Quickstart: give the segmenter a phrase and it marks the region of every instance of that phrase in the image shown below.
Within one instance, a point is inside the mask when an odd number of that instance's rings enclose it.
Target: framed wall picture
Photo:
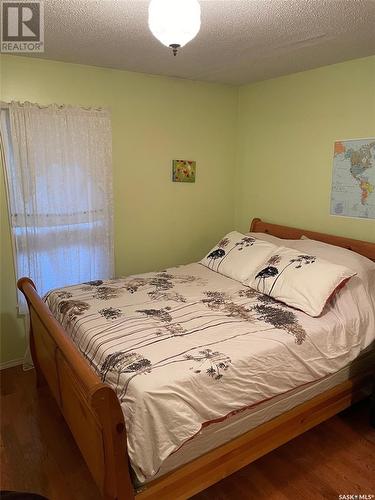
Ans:
[[[186,160],[173,160],[172,169],[172,178],[173,182],[185,182],[194,183],[196,174],[196,161]]]

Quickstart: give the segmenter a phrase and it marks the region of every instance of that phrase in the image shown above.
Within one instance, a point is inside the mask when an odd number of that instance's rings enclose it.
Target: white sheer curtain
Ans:
[[[111,128],[109,112],[105,110],[52,105],[44,108],[30,103],[13,103],[7,104],[1,103],[1,133],[4,150],[9,212],[15,252],[16,277],[29,276],[35,283],[40,294],[54,288],[99,279],[105,279],[113,276],[114,261],[113,252],[113,210],[112,195]],[[26,312],[25,303],[19,295],[19,310],[21,314]]]

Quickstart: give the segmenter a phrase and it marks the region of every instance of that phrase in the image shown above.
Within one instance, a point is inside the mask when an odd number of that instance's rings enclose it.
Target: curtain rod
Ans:
[[[12,104],[16,104],[22,107],[22,106],[29,105],[34,106],[40,109],[56,108],[61,109],[78,109],[86,111],[109,111],[109,108],[105,107],[86,107],[81,105],[59,104],[54,103],[47,105],[41,105],[37,103],[32,103],[28,101],[21,102],[19,101],[12,101],[10,102],[0,101],[0,109],[9,109]]]

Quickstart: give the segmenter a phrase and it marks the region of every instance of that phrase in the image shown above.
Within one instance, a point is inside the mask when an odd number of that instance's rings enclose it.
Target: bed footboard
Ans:
[[[74,346],[62,327],[53,316],[49,309],[39,296],[32,281],[28,278],[21,278],[18,282],[18,287],[27,299],[30,315],[30,347],[39,385],[46,381],[67,423],[97,485],[104,498],[110,500],[130,500],[134,498],[134,492],[130,476],[127,455],[126,430],[120,405],[115,393],[108,385],[103,384]]]

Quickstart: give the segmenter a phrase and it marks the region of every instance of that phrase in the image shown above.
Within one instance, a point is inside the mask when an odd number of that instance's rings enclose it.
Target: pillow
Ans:
[[[252,275],[244,284],[306,313],[314,317],[319,316],[322,312],[326,303],[341,286],[356,273],[345,267],[331,263],[314,255],[305,254],[286,247],[279,247]]]
[[[218,244],[199,262],[212,270],[241,282],[249,278],[252,272],[260,266],[262,262],[266,261],[269,255],[277,250],[277,246],[269,243],[241,233],[233,231],[220,240]]]
[[[301,252],[312,253],[317,256],[349,268],[356,272],[366,286],[374,287],[375,277],[375,263],[369,259],[353,251],[340,247],[326,243],[310,239],[303,235],[300,240],[297,241],[293,244],[293,248]]]
[[[262,233],[250,232],[245,234],[247,235],[270,243],[271,243],[278,246],[286,246],[290,247],[295,243],[293,242],[300,241],[301,240],[292,240],[279,238],[270,234],[266,233]]]

